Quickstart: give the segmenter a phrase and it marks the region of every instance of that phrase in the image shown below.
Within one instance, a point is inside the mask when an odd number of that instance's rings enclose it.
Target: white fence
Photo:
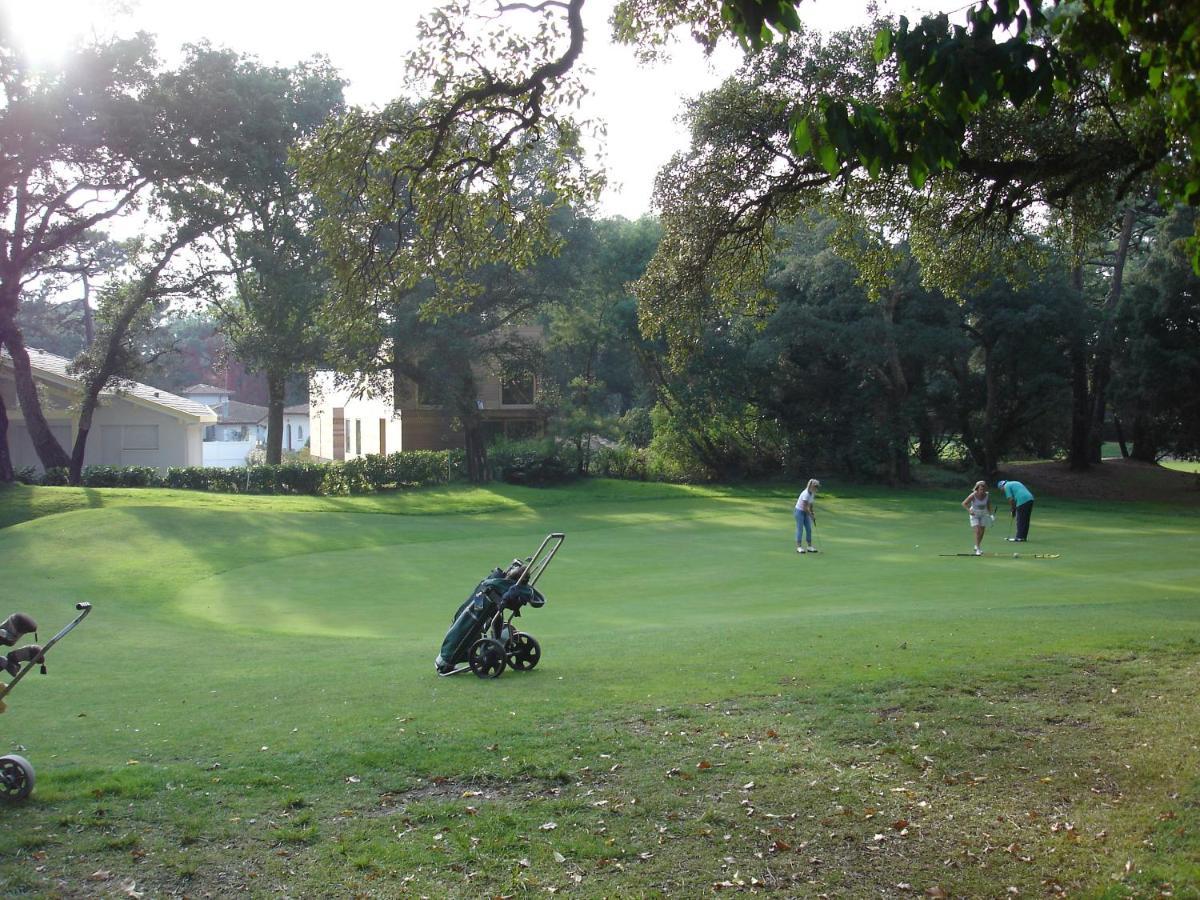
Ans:
[[[203,452],[202,461],[203,467],[240,467],[245,466],[248,453],[257,446],[257,441],[207,441],[202,444]]]

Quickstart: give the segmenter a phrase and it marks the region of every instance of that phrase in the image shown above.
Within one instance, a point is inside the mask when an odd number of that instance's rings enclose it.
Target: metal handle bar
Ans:
[[[550,533],[543,541],[518,578],[516,585],[527,584],[532,587],[542,575],[562,545],[565,540],[565,533]],[[553,541],[553,545],[547,552],[546,547]]]
[[[80,602],[76,604],[76,609],[80,611],[78,615],[42,646],[41,652],[37,658],[29,660],[7,686],[0,689],[0,701],[4,698],[29,671],[37,665],[42,664],[49,649],[78,625],[90,612],[92,608],[91,604],[87,602]]]

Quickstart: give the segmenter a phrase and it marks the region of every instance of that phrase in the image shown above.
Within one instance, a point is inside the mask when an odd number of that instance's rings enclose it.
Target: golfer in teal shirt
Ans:
[[[1004,495],[1010,502],[1010,510],[1016,521],[1015,536],[1007,538],[1011,541],[1022,542],[1026,541],[1034,502],[1034,495],[1020,482],[1002,480],[997,482],[997,486],[1003,491]]]

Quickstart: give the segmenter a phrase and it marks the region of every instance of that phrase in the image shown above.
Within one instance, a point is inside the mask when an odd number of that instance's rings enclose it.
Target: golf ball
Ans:
[[[1018,558],[1019,554],[1015,552],[1013,554],[1013,558]]]

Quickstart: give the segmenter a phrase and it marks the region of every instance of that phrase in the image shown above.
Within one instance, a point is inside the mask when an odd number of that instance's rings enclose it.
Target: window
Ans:
[[[501,380],[502,393],[501,400],[502,405],[532,405],[534,401],[534,379],[532,374],[525,374]]]
[[[158,425],[149,426],[123,426],[123,450],[159,450],[158,433]]]
[[[302,425],[296,425],[297,433],[297,442],[301,444],[304,440],[304,430]]]
[[[358,454],[362,456],[362,435],[361,420],[355,420],[355,442]]]
[[[352,453],[352,433],[349,428],[345,428],[345,453],[348,454]]]

